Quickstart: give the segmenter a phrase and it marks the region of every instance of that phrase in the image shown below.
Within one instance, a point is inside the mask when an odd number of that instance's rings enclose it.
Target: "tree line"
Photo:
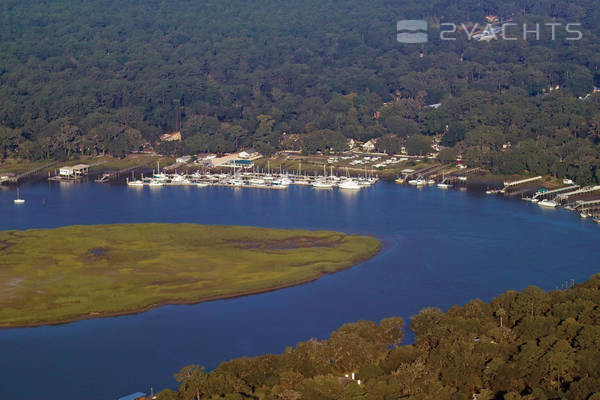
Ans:
[[[160,400],[240,399],[306,399],[310,400],[407,399],[471,400],[475,394],[479,400],[507,399],[542,400],[546,399],[595,400],[600,398],[600,274],[569,289],[546,292],[532,285],[520,292],[508,291],[488,302],[474,300],[463,306],[454,306],[445,313],[436,308],[428,308],[411,318],[409,327],[416,336],[413,344],[401,345],[403,334],[403,319],[387,318],[378,323],[364,321],[343,325],[326,340],[310,340],[286,349],[282,354],[237,359],[223,363],[210,373],[196,365],[184,367],[174,376],[180,385],[177,390],[165,389],[157,395]]]
[[[458,0],[404,1],[400,5],[388,0],[362,1],[272,0],[245,1],[137,0],[123,3],[116,0],[76,1],[6,0],[2,5],[0,34],[0,158],[61,159],[104,153],[122,156],[148,143],[156,145],[162,133],[181,131],[183,142],[159,144],[158,151],[169,153],[226,152],[251,146],[266,154],[292,146],[308,153],[344,150],[347,138],[366,141],[375,137],[381,141],[379,148],[392,153],[412,138],[412,143],[425,143],[423,136],[443,136],[443,144],[473,163],[501,173],[531,172],[573,177],[584,183],[600,181],[600,116],[598,95],[592,95],[594,85],[600,85],[599,11],[593,0],[489,1]],[[567,42],[565,29],[557,29],[554,41],[547,30],[542,29],[538,40],[477,42],[457,33],[454,41],[439,40],[440,24],[448,22],[485,25],[488,14],[516,24],[581,23],[582,40]],[[421,45],[397,43],[396,21],[403,19],[426,19],[429,24],[429,42]],[[295,143],[283,140],[285,133],[300,136]],[[441,108],[427,107],[441,102]]]

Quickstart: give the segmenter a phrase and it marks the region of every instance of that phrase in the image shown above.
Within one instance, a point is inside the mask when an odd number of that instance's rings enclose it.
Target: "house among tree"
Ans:
[[[374,151],[375,150],[375,146],[377,142],[377,139],[373,138],[374,139],[371,139],[362,145],[362,147],[363,151],[370,152]]]
[[[242,151],[237,155],[242,159],[248,159],[255,158],[258,154],[259,153],[255,150],[253,149],[250,149]]]

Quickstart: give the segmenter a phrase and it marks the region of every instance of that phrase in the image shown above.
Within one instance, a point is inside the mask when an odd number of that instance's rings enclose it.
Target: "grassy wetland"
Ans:
[[[377,239],[328,231],[288,230],[230,226],[209,226],[190,224],[121,224],[117,225],[73,226],[59,228],[0,232],[0,327],[30,326],[61,323],[82,319],[133,313],[167,304],[190,303],[262,292],[306,282],[351,266],[376,254],[381,246]]]

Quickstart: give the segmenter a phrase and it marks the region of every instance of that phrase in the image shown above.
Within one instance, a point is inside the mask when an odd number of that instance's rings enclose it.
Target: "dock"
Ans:
[[[559,194],[566,191],[572,191],[580,188],[580,185],[571,185],[573,186],[569,186],[556,189],[552,190],[544,191],[543,192],[539,191],[534,194],[533,199],[543,198],[557,194]]]
[[[600,199],[594,199],[596,200],[582,201],[577,201],[574,207],[573,208],[577,211],[584,212],[588,212],[592,210],[596,210],[600,209]]]
[[[0,183],[18,184],[20,180],[37,173],[42,171],[58,163],[57,161],[53,161],[48,163],[31,170],[25,172],[20,174],[12,175],[14,176],[9,176],[4,179]]]
[[[509,188],[533,182],[543,179],[543,177],[541,176],[535,176],[537,177],[528,178],[516,181],[511,182],[507,181],[504,182],[504,190],[508,189]]]
[[[562,201],[567,201],[570,197],[579,195],[584,194],[590,193],[595,191],[600,190],[600,185],[597,185],[593,186],[589,186],[585,187],[566,193],[560,194],[556,196],[557,200]]]
[[[99,183],[107,183],[111,181],[116,178],[117,180],[121,176],[129,173],[141,168],[147,167],[150,163],[140,165],[136,165],[119,170],[115,171],[111,171],[103,173],[102,176],[95,180],[94,182]]]
[[[64,166],[59,168],[59,173],[55,175],[48,178],[49,181],[70,182],[78,181],[83,179],[87,177],[89,173],[89,169],[103,164],[106,162],[104,161],[100,161],[90,165],[84,164],[79,164],[72,166]]]

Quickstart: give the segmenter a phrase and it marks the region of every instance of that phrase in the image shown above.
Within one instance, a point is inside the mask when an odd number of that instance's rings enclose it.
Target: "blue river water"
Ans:
[[[190,222],[206,224],[231,224],[289,228],[327,229],[373,235],[385,242],[385,249],[376,257],[353,268],[304,285],[253,296],[189,305],[166,306],[136,315],[89,320],[55,326],[0,330],[0,399],[114,399],[132,392],[176,386],[172,375],[185,365],[200,364],[210,369],[231,358],[282,352],[286,347],[311,338],[325,338],[342,324],[362,319],[375,320],[397,315],[407,320],[425,307],[447,308],[477,298],[488,300],[509,289],[521,290],[529,284],[552,290],[570,278],[580,283],[599,271],[600,226],[563,210],[544,210],[534,204],[452,190],[418,189],[381,182],[358,193],[292,187],[287,191],[209,187],[129,188],[123,185],[38,183],[21,187],[21,196],[27,200],[26,205],[14,206],[15,190],[0,189],[0,229],[25,229],[80,224],[135,222]]]

